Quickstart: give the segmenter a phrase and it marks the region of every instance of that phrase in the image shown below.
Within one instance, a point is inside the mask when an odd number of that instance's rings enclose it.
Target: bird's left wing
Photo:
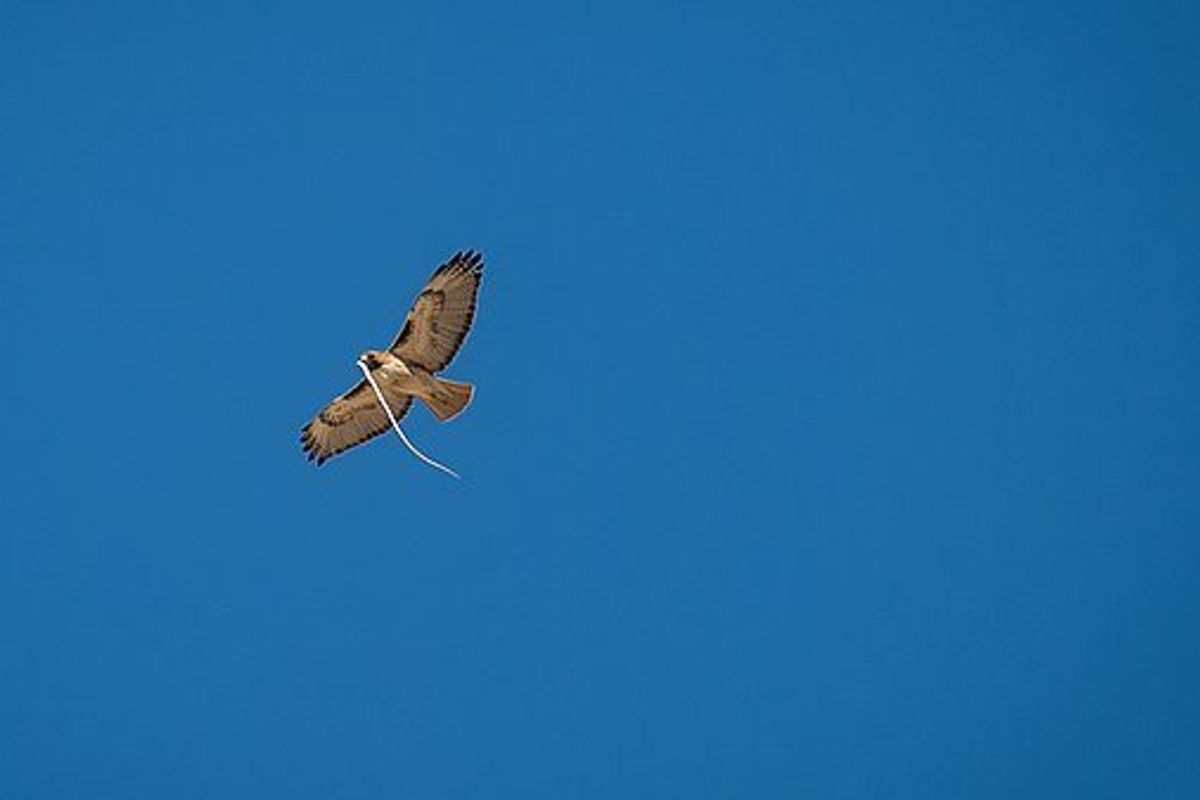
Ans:
[[[315,459],[319,467],[327,459],[374,437],[387,430],[390,424],[370,385],[363,379],[350,390],[335,399],[302,428],[300,437],[302,446],[310,461]],[[412,402],[412,396],[391,390],[384,384],[383,392],[397,421],[404,417]]]
[[[398,336],[389,348],[392,353],[410,365],[415,365],[435,374],[445,367],[455,355],[469,331],[474,318],[477,296],[482,276],[483,262],[482,255],[473,251],[459,252],[437,269],[415,301]]]

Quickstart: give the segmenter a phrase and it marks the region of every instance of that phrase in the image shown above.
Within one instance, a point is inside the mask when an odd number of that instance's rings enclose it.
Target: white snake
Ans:
[[[356,362],[373,389],[378,400],[397,434],[408,449],[421,460],[431,466],[457,479],[462,479],[455,471],[427,456],[414,446],[404,433],[401,428],[384,396],[364,362],[360,359]]]

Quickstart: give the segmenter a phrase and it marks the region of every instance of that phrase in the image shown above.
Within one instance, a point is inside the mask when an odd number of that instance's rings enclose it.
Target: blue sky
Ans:
[[[12,3],[0,14],[0,327],[6,339],[6,456],[0,469],[0,795],[6,798],[755,797],[1191,797],[1200,792],[1200,541],[1200,316],[1199,14],[1187,3],[506,4]],[[354,355],[387,343],[434,265],[467,246],[488,257],[480,314],[468,344],[446,374],[479,385],[468,413],[443,426],[420,408],[405,423],[414,440],[465,475],[457,483],[421,465],[388,437],[315,469],[299,453],[298,427],[356,378]]]

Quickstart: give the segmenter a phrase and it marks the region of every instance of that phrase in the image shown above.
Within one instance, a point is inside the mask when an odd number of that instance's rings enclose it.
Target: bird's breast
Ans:
[[[381,369],[385,376],[390,377],[407,377],[412,375],[411,370],[400,359],[395,359],[383,365]]]

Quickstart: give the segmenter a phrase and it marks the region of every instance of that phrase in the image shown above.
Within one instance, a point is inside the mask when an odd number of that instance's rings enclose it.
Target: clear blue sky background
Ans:
[[[1200,797],[1200,390],[1200,20],[1194,3],[496,4],[16,3],[0,14],[0,287],[5,358],[0,567],[0,796],[7,798],[341,798]],[[465,474],[459,484],[419,464],[389,437],[314,470],[297,448],[299,425],[356,378],[354,355],[388,342],[433,266],[463,247],[482,248],[489,263],[476,330],[448,374],[479,384],[469,413],[445,426],[418,409],[407,422],[414,439]]]

